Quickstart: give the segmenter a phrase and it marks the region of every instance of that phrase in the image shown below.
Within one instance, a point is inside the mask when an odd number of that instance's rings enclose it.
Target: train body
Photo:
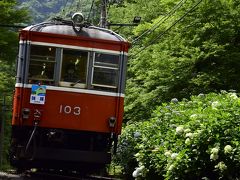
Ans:
[[[37,168],[80,169],[84,167],[100,167],[111,162],[112,149],[116,148],[117,139],[121,131],[123,115],[123,110],[127,55],[129,44],[120,36],[109,30],[93,26],[87,25],[76,27],[71,23],[62,21],[53,21],[30,26],[20,31],[19,54],[18,56],[16,82],[13,101],[12,130],[12,135],[10,153],[10,158],[12,165],[18,168]]]

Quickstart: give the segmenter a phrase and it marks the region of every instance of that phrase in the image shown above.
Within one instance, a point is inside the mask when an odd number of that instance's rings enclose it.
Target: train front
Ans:
[[[70,21],[65,21],[55,20],[55,21],[43,23],[28,27],[24,29],[20,32],[20,39],[16,81],[13,105],[12,128],[12,139],[10,152],[10,156],[12,165],[20,169],[38,167],[36,168],[80,169],[87,167],[100,167],[111,162],[111,157],[112,149],[116,149],[117,138],[121,131],[123,112],[123,107],[128,44],[123,38],[109,30],[83,24],[79,25],[75,25]]]

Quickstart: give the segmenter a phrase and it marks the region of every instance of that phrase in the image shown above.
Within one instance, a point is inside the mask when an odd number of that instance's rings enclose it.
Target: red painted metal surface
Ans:
[[[47,90],[46,97],[46,101],[44,105],[30,104],[30,98],[31,88],[16,88],[15,93],[13,107],[13,112],[12,125],[33,126],[34,112],[37,108],[41,113],[40,123],[39,127],[54,128],[69,129],[85,131],[104,132],[111,132],[108,122],[110,117],[117,117],[117,123],[114,132],[120,135],[123,115],[123,97],[116,97],[99,95],[70,92],[59,91],[53,90]],[[30,115],[28,119],[22,119],[22,108],[30,108]],[[79,109],[75,107],[79,107],[81,109],[79,114]]]
[[[26,31],[22,30],[20,36],[20,40],[25,40],[37,42],[51,43],[58,44],[76,46],[90,48],[94,48],[107,50],[120,51],[128,52],[129,44],[129,43],[121,41],[102,40],[98,39],[89,38],[80,36],[78,37],[59,34],[55,34],[39,32],[34,32]]]
[[[122,125],[123,113],[123,109],[124,97],[117,97],[91,94],[74,92],[70,92],[55,90],[47,90],[46,97],[46,101],[44,105],[30,104],[30,100],[31,88],[23,88],[17,87],[15,90],[13,108],[12,125],[27,126],[33,126],[34,112],[37,108],[41,113],[41,118],[39,126],[49,128],[56,128],[98,132],[110,132],[114,131],[116,134],[120,134]],[[49,43],[70,46],[108,50],[119,52],[128,52],[129,43],[122,41],[116,41],[101,39],[96,39],[88,37],[57,34],[24,30],[20,31],[20,40],[43,43]],[[24,107],[30,109],[30,115],[28,119],[22,119],[22,111]],[[117,121],[116,125],[114,129],[109,128],[109,117],[116,117]],[[79,112],[79,107],[80,109],[80,115]]]

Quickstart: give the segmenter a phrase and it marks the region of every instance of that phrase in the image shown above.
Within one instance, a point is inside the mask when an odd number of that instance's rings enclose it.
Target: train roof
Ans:
[[[127,42],[125,39],[116,33],[108,29],[98,27],[91,25],[85,25],[82,27],[76,27],[72,24],[71,23],[53,22],[45,22],[43,23],[42,23],[26,27],[21,31],[28,31],[39,32],[56,34],[67,35],[71,36],[91,38],[103,40],[118,41],[123,42]]]

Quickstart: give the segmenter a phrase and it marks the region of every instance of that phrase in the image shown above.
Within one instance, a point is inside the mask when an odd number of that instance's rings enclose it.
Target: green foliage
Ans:
[[[20,23],[28,19],[28,15],[26,11],[22,9],[16,9],[16,2],[15,0],[11,0],[9,1],[0,1],[0,20],[1,24],[9,24]]]
[[[39,23],[45,21],[54,17],[61,17],[65,19],[70,18],[73,13],[78,12],[82,12],[86,19],[88,17],[91,6],[91,1],[86,0],[76,1],[78,0],[73,1],[61,0],[50,0],[52,1],[46,0],[19,0],[19,7],[28,9],[33,19],[34,24],[35,23]],[[95,9],[94,10],[96,11],[96,7],[94,7]]]
[[[124,1],[117,3],[113,4],[109,10],[109,21],[113,23],[132,23],[134,17],[136,16],[140,16],[141,18],[141,23],[148,23],[152,20],[165,13],[167,9],[164,6],[162,1],[152,0],[151,1],[139,0],[130,1],[128,0],[129,1]],[[118,33],[123,34],[130,40],[132,40],[136,34],[135,35],[133,34],[134,28],[132,27],[127,27],[125,28],[113,28],[114,31],[115,29]]]
[[[39,1],[41,0],[19,0],[19,4],[18,7],[28,9],[32,17],[33,22],[35,23],[39,23],[44,21],[52,15],[57,13],[61,10],[62,6],[66,4],[65,0],[55,1],[43,0]]]
[[[179,102],[176,98],[172,99],[171,103],[166,103],[156,109],[150,121],[140,122],[127,126],[124,130],[120,142],[118,160],[125,170],[138,167],[133,174],[139,178],[146,179],[236,179],[240,177],[238,169],[240,168],[240,143],[239,145],[240,131],[239,127],[240,125],[240,98],[234,93],[227,93],[223,91],[221,94],[217,94],[211,93],[207,95],[201,94],[197,96],[192,96],[190,100],[184,100]],[[138,162],[138,166],[132,166],[133,162]]]
[[[15,67],[14,63],[16,58],[17,53],[18,35],[15,31],[15,29],[0,27],[0,108],[0,117],[4,122],[4,137],[3,142],[4,146],[3,153],[3,163],[0,168],[3,169],[9,168],[8,157],[8,153],[10,138],[10,133],[11,105],[12,99],[11,101],[12,92],[14,85],[14,71]],[[9,25],[28,22],[29,18],[27,11],[23,9],[16,8],[16,0],[10,0],[8,1],[0,1],[0,20],[1,24],[5,24]],[[2,101],[4,96],[6,96],[6,112],[2,113],[2,106],[3,102]]]
[[[3,157],[2,165],[0,169],[5,170],[10,168],[8,156],[8,152],[10,143],[11,127],[11,111],[12,95],[14,87],[15,80],[14,71],[15,67],[12,63],[1,61],[0,62],[0,121],[1,119],[0,124],[3,119],[4,123],[4,129],[3,150],[2,159]],[[2,112],[3,104],[3,100],[4,96],[6,98],[5,105],[6,112]]]
[[[18,37],[18,36],[16,32],[15,32],[11,29],[4,28],[0,28],[0,60],[8,61],[12,63],[16,56],[17,47]],[[16,1],[12,0],[13,1],[0,1],[0,20],[1,24],[7,24],[9,25],[17,23],[23,23],[27,21],[28,19],[27,11],[20,9],[16,9],[15,4],[16,6]]]
[[[14,86],[15,81],[14,74],[14,67],[11,63],[7,62],[0,61],[0,124],[2,120],[3,122],[4,120],[4,128],[3,149],[2,160],[2,165],[0,168],[2,170],[6,170],[10,168],[8,156],[8,152],[10,143],[11,128],[11,112],[12,94]],[[3,99],[5,97],[5,110],[3,113]]]
[[[18,35],[13,29],[5,28],[0,28],[0,83],[0,93],[1,97],[4,93],[8,95],[11,95],[13,87],[14,81],[14,68],[15,70],[14,60],[16,59],[17,49],[18,39]],[[29,19],[28,15],[26,10],[22,9],[16,8],[16,1],[14,0],[10,0],[12,1],[0,1],[0,20],[1,24],[9,24],[9,25],[17,23],[23,23],[28,21]]]
[[[1,103],[0,108],[1,106],[1,111],[0,116],[1,114],[1,120],[4,120],[4,132],[3,147],[2,162],[2,166],[0,166],[0,170],[7,170],[11,168],[10,166],[9,159],[9,149],[10,145],[11,129],[11,120],[10,122],[11,116],[11,103],[12,101],[11,96],[6,96],[5,94],[6,101],[6,105],[5,107],[6,111],[4,112],[2,112],[3,102],[2,103],[3,98],[3,94],[1,94],[0,100]]]
[[[15,66],[11,64],[0,61],[0,91],[1,95],[0,93],[1,97],[3,93],[7,95],[12,95],[12,91],[14,87],[15,79],[15,74],[13,73],[15,73],[14,69],[15,71]]]
[[[137,15],[142,16],[142,23],[134,29],[127,28],[119,31],[132,39],[140,36],[141,38],[133,44],[130,54],[125,106],[125,121],[140,121],[149,118],[154,108],[164,102],[166,102],[175,97],[179,99],[188,98],[192,95],[196,95],[200,93],[218,92],[231,89],[240,90],[239,73],[240,44],[239,33],[240,16],[239,12],[240,0],[233,1],[211,0],[204,0],[184,18],[175,25],[171,29],[167,30],[173,24],[198,2],[197,0],[193,1],[184,1],[179,7],[167,20],[163,20],[170,11],[180,1],[168,0],[159,1],[153,0],[147,2],[139,0],[125,2],[114,7],[110,12],[112,22],[130,22],[130,19]],[[158,27],[142,36],[142,34],[154,26],[158,22],[160,22]],[[164,31],[166,33],[161,36]]]

